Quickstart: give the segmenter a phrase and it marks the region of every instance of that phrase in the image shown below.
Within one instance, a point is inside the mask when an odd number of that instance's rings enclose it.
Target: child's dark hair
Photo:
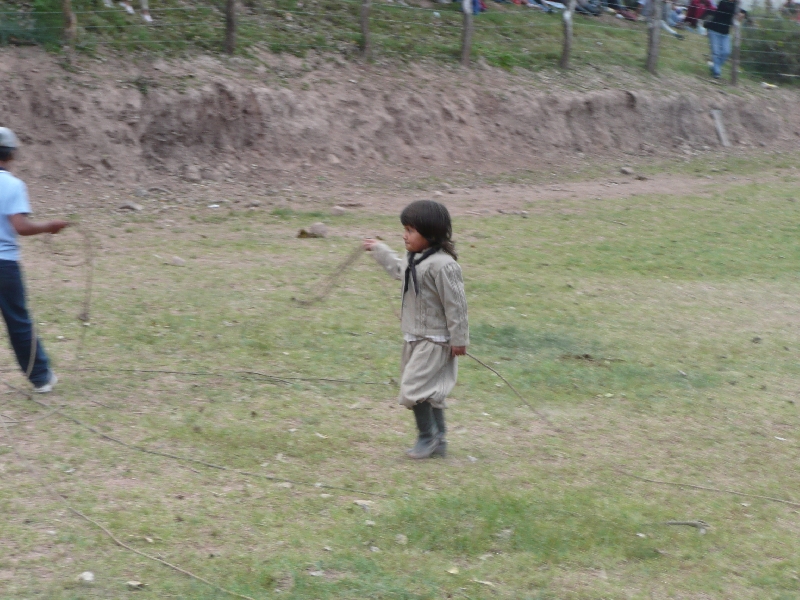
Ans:
[[[14,156],[15,150],[14,148],[6,147],[0,147],[0,161],[7,161],[12,160]]]
[[[425,238],[432,247],[438,246],[457,260],[457,255],[454,244],[451,239],[452,233],[452,225],[449,212],[443,204],[429,200],[418,200],[405,207],[400,216],[401,224],[412,227]]]

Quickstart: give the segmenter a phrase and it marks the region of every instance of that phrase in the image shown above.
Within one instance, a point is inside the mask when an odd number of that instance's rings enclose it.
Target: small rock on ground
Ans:
[[[634,174],[634,170],[630,167],[625,166],[620,168],[620,173],[626,175],[632,175]]]
[[[188,165],[185,169],[184,175],[184,179],[189,182],[194,183],[198,183],[202,181],[202,176],[199,167],[195,165]]]
[[[298,232],[298,238],[325,238],[328,232],[326,224],[321,223],[313,223],[310,227],[302,229]]]
[[[132,202],[128,202],[123,204],[119,207],[121,211],[122,210],[140,211],[144,209],[143,208],[142,206],[136,203]]]
[[[331,214],[335,216],[339,216],[344,215],[347,211],[344,207],[336,205],[331,208]]]

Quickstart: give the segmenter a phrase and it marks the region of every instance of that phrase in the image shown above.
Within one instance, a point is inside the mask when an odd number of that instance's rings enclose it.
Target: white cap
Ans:
[[[19,144],[17,137],[11,129],[4,127],[0,127],[0,147],[6,148],[17,149]]]

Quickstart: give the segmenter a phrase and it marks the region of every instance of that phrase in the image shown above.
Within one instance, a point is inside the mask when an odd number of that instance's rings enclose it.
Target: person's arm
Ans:
[[[26,214],[22,213],[12,215],[8,215],[8,219],[19,236],[30,236],[45,233],[56,234],[69,225],[69,222],[61,220],[56,220],[39,223],[31,221]]]
[[[466,348],[469,343],[469,334],[467,304],[460,265],[454,262],[445,265],[436,275],[435,281],[437,289],[443,304],[447,326],[450,336],[451,356],[457,356],[466,355]]]
[[[395,279],[400,280],[402,276],[402,271],[403,261],[391,248],[379,241],[374,239],[368,238],[363,241],[363,246],[366,251],[371,252],[376,261],[383,266],[389,275]]]

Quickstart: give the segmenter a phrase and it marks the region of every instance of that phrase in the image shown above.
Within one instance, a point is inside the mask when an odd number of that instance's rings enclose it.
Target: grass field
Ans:
[[[506,598],[513,599],[680,598],[796,599],[800,594],[799,507],[754,498],[646,483],[623,473],[800,501],[797,473],[800,327],[797,159],[783,157],[758,173],[761,183],[721,177],[713,194],[640,196],[624,200],[565,199],[528,206],[529,216],[458,217],[455,222],[470,309],[473,352],[506,375],[551,423],[543,423],[489,372],[464,359],[449,412],[451,457],[412,463],[402,455],[414,437],[411,413],[395,405],[400,338],[391,303],[395,287],[367,255],[349,271],[328,300],[307,309],[295,305],[348,254],[362,235],[377,234],[399,248],[397,216],[354,212],[340,217],[290,211],[201,209],[194,213],[77,215],[98,231],[91,328],[78,324],[83,272],[54,260],[40,239],[23,243],[31,301],[45,343],[63,380],[56,393],[44,399],[96,430],[132,445],[247,471],[249,476],[131,450],[11,393],[0,396],[0,411],[8,425],[19,459],[6,436],[0,443],[0,598],[227,598],[224,594],[116,546],[96,528],[74,516],[45,487],[112,531],[124,542],[252,598]],[[328,239],[296,239],[299,226],[325,219],[333,230]],[[663,525],[667,520],[706,521],[708,529]],[[5,349],[6,381],[23,386]],[[205,374],[130,373],[123,369],[154,369]],[[83,570],[95,573],[94,584],[75,582]],[[146,583],[144,591],[127,591],[129,579]],[[296,380],[291,377],[343,379],[354,383]],[[61,242],[67,250],[80,238],[69,232]],[[748,163],[728,163],[740,175]],[[167,265],[175,254],[187,264]]]
[[[99,8],[93,0],[73,0],[79,23],[77,48],[91,54],[106,48],[130,54],[174,54],[221,51],[224,32],[223,2],[186,3],[179,0],[161,0],[153,5],[154,25],[146,25],[138,15],[127,15],[121,8]],[[358,17],[361,2],[353,0],[267,0],[245,2],[238,16],[238,53],[246,56],[262,50],[305,56],[311,51],[357,57],[361,40]],[[508,3],[489,2],[489,11],[476,17],[473,56],[499,67],[555,68],[561,54],[563,25],[560,14],[544,14],[537,10]],[[455,64],[460,55],[462,19],[459,3],[437,4],[432,9],[385,2],[374,2],[371,15],[371,32],[375,58],[406,61],[429,59]],[[647,42],[647,24],[623,22],[608,14],[599,18],[576,15],[573,64],[580,67],[589,64],[644,70]],[[20,19],[12,8],[28,6],[14,0],[9,3],[9,13],[0,12],[0,43],[9,37],[28,37],[55,48],[60,47],[61,16],[60,0],[37,0],[32,11],[18,13],[33,16]],[[683,41],[663,35],[660,57],[663,68],[682,73],[706,76],[707,39],[690,32]]]

